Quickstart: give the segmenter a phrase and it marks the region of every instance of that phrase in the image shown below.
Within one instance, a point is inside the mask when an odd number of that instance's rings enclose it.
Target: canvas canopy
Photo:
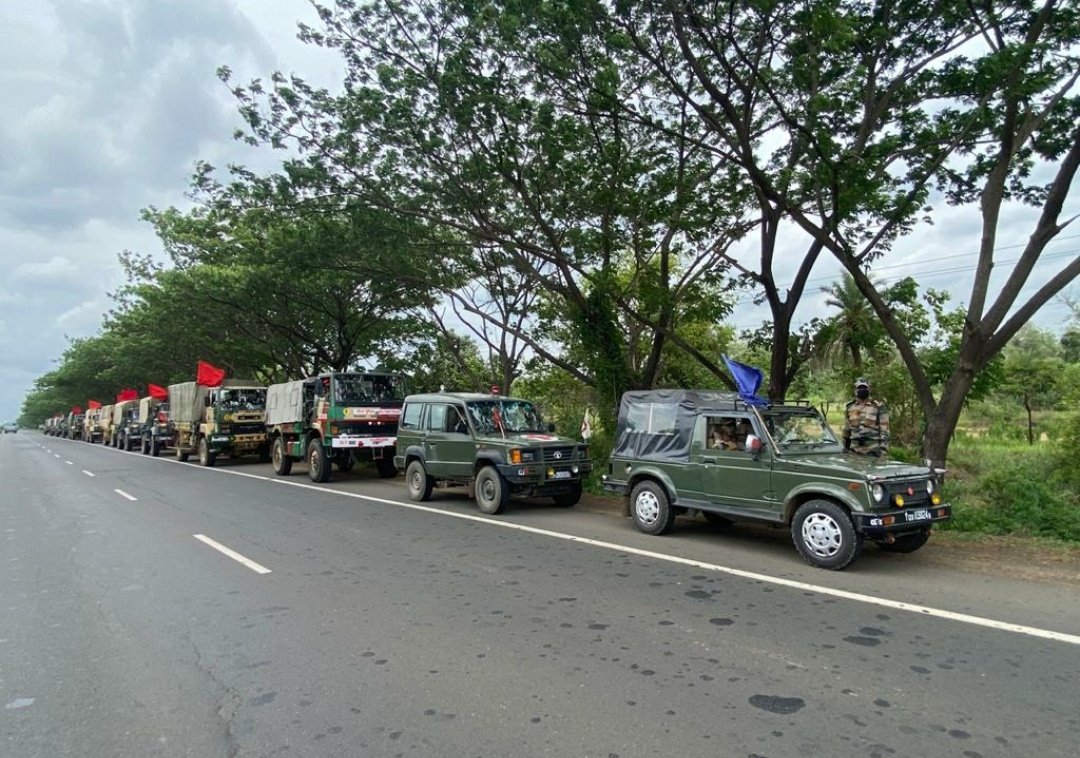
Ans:
[[[170,385],[168,389],[170,408],[170,416],[173,421],[180,422],[194,423],[202,420],[205,404],[205,399],[208,393],[209,389],[193,381]]]
[[[267,391],[266,420],[267,425],[274,425],[299,422],[303,420],[303,379],[284,383],[270,385]]]
[[[139,400],[128,400],[123,402],[115,404],[112,411],[112,419],[113,425],[118,425],[122,423],[126,415],[127,411],[138,405]]]
[[[701,390],[672,389],[668,390],[633,391],[624,393],[620,403],[616,436],[612,457],[643,459],[684,461],[688,458],[696,421],[702,413],[744,410],[745,406],[736,393]]]
[[[150,421],[161,401],[153,397],[144,397],[139,402],[138,422],[144,424]]]

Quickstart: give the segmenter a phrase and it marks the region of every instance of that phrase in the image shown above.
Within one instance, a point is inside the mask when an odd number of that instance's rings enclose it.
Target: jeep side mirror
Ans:
[[[209,395],[208,395],[204,397],[204,406],[209,408],[211,404],[211,400]]]
[[[548,422],[546,426],[546,428],[549,433],[553,433],[556,431],[556,427],[554,423],[552,422]]]
[[[762,442],[760,438],[755,435],[751,434],[747,436],[745,443],[745,451],[755,454],[759,453],[762,449]]]

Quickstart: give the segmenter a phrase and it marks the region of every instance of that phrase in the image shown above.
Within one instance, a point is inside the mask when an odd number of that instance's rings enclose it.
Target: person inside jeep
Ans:
[[[722,419],[720,423],[713,426],[710,436],[709,447],[713,449],[728,450],[737,450],[738,446],[734,437],[734,419]]]

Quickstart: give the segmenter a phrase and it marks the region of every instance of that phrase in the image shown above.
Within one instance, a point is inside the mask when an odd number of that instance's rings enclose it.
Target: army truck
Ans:
[[[627,391],[621,399],[614,446],[603,482],[604,489],[627,496],[629,511],[638,530],[655,536],[670,531],[677,515],[695,509],[714,525],[727,526],[736,521],[763,522],[788,528],[798,553],[814,567],[839,570],[853,563],[869,539],[888,552],[911,553],[926,544],[933,524],[951,519],[951,507],[944,503],[939,488],[941,471],[847,452],[820,412],[809,405],[752,405],[733,393],[686,390]]]
[[[474,393],[434,393],[408,396],[404,404],[398,431],[398,452],[395,458],[397,469],[405,471],[406,487],[410,499],[428,501],[435,486],[465,485],[472,490],[479,509],[486,514],[497,514],[505,509],[511,496],[551,497],[557,506],[571,507],[581,499],[583,477],[593,470],[587,446],[574,440],[554,435],[554,425],[545,425],[537,408],[529,400]]]
[[[133,449],[133,443],[129,437],[131,431],[137,426],[138,400],[126,400],[112,405],[112,421],[109,431],[108,445],[116,448]]]
[[[83,436],[83,440],[92,443],[100,441],[102,433],[101,420],[101,408],[91,408],[86,410],[84,415]]]
[[[307,460],[311,481],[325,482],[330,480],[332,464],[342,471],[350,471],[358,461],[373,462],[379,475],[385,478],[396,476],[397,472],[394,462],[397,427],[406,390],[406,377],[382,372],[323,373],[306,379],[269,386],[267,394],[267,426],[271,442],[271,457],[275,472],[280,476],[289,475],[294,460]]]
[[[72,411],[67,414],[66,421],[65,438],[73,440],[82,440],[84,427],[84,414]]]
[[[168,389],[170,418],[175,432],[174,446],[177,458],[184,462],[195,452],[201,465],[210,467],[215,465],[219,455],[234,457],[257,454],[262,461],[269,461],[269,444],[265,421],[266,387],[248,380],[226,379],[221,386],[210,388],[192,382],[170,385]]]
[[[142,454],[149,454],[155,457],[159,456],[160,452],[174,444],[175,432],[169,417],[169,403],[153,397],[145,397],[140,400],[137,418],[139,427],[138,432],[139,449]]]
[[[114,405],[104,405],[100,410],[99,420],[101,433],[101,443],[107,445],[111,444],[113,421],[113,415]]]

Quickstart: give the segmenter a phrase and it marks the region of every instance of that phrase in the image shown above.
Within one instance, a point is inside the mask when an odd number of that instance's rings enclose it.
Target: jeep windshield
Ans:
[[[471,421],[477,431],[484,434],[506,434],[545,431],[540,413],[531,402],[519,400],[494,399],[492,400],[473,401],[466,403]]]
[[[404,378],[400,376],[371,374],[339,374],[334,376],[334,403],[349,406],[402,401],[407,393]]]
[[[219,405],[223,410],[234,411],[260,411],[265,409],[266,401],[266,390],[262,388],[224,389],[219,394]]]
[[[781,450],[795,448],[820,450],[830,452],[838,452],[842,450],[841,445],[826,422],[814,408],[776,408],[761,411],[761,416],[770,435]]]

